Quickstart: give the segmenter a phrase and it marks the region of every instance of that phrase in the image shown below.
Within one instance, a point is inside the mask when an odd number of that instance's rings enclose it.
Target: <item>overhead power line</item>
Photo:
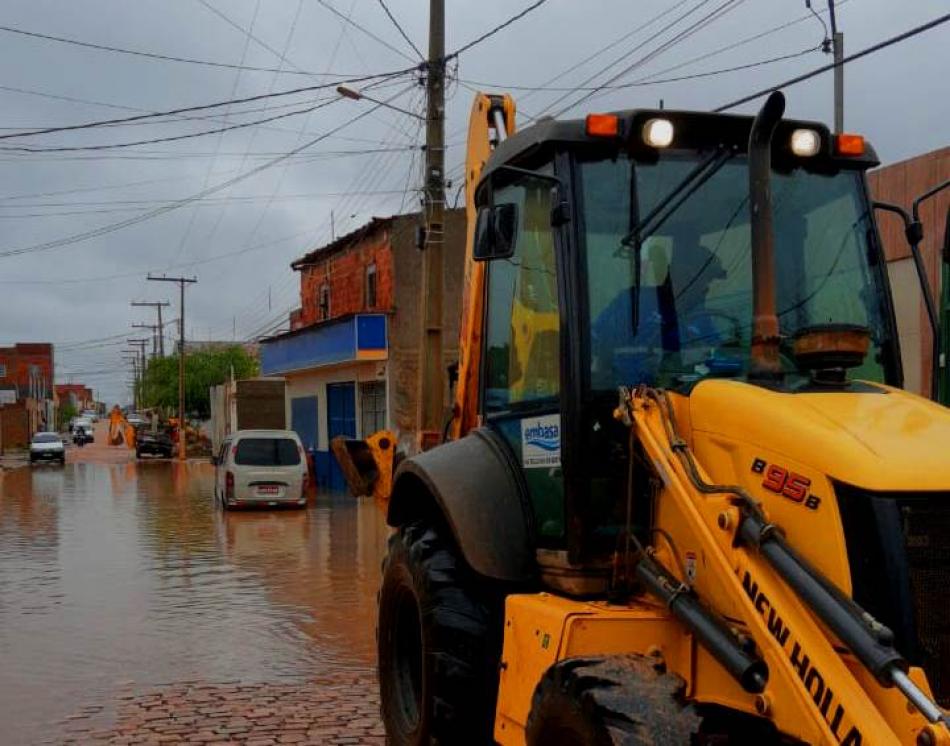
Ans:
[[[588,91],[572,102],[559,109],[553,116],[561,116],[566,112],[592,97],[606,85],[614,83],[630,72],[649,62],[659,55],[677,45],[689,37],[705,28],[742,4],[746,0],[725,0],[711,11],[692,23],[684,29],[675,32],[673,36],[625,67],[620,72],[612,74],[592,91]],[[704,0],[643,42],[637,47],[642,47],[656,39],[667,30],[706,4],[708,0]],[[570,94],[564,94],[556,103],[566,99]],[[545,108],[550,109],[556,104],[552,104]]]
[[[918,35],[950,21],[950,13],[938,17],[928,22],[897,35],[893,36],[850,55],[846,56],[841,60],[840,64],[847,64]],[[794,85],[833,69],[837,64],[833,62],[814,69],[801,75],[791,78],[735,100],[716,108],[713,112],[722,112],[753,100],[770,93],[775,90]]]
[[[232,64],[202,59],[190,58],[111,46],[70,38],[51,35],[8,26],[0,26],[0,32],[3,32],[101,51],[164,61],[189,64],[223,69],[253,72],[264,72],[297,75],[314,76],[320,73],[303,70],[289,70],[284,68],[262,67]],[[333,73],[342,76],[347,74]]]
[[[413,72],[415,67],[401,70],[369,75],[343,80],[337,80],[327,83],[268,93],[199,105],[106,120],[101,120],[79,124],[13,132],[0,135],[0,140],[25,137],[69,131],[81,130],[107,126],[111,126],[144,120],[229,106],[234,104],[258,101],[337,87],[342,84],[362,82],[384,78],[393,78]]]
[[[457,57],[464,52],[481,43],[527,15],[548,1],[546,0],[537,0],[519,12],[446,56],[446,59]]]
[[[203,131],[170,136],[117,143],[113,143],[79,146],[36,147],[26,146],[0,146],[0,152],[53,153],[107,150],[184,140],[255,126],[312,112],[337,102],[339,98],[335,97],[330,99],[325,99],[312,106],[245,122],[241,122]]]
[[[334,14],[343,20],[345,24],[352,26],[379,43],[410,62],[415,61],[408,55],[380,37],[357,23],[337,9],[325,0],[316,0],[320,5]]]
[[[777,62],[796,58],[821,50],[821,46],[811,46],[799,51],[763,59],[739,65],[679,76],[666,78],[656,78],[651,75],[633,81],[605,86],[557,87],[546,87],[507,85],[477,81],[459,80],[461,84],[480,86],[485,88],[536,91],[549,91],[553,92],[578,91],[618,90],[684,81],[714,76],[763,66]]]
[[[84,241],[114,232],[183,207],[197,200],[225,189],[284,161],[295,154],[301,152],[369,115],[382,107],[377,104],[320,135],[281,155],[232,178],[202,190],[194,194],[133,217],[94,229],[33,245],[0,251],[1,258],[48,250]],[[409,89],[408,87],[392,96],[389,100],[394,99]]]
[[[426,57],[419,49],[406,32],[392,13],[384,0],[377,0],[387,16],[402,37],[410,46],[414,50],[421,60],[425,61]]]

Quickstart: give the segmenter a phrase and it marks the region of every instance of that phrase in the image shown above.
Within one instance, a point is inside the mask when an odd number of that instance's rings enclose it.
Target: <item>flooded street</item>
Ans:
[[[348,683],[375,697],[373,672],[375,601],[387,531],[374,504],[340,496],[313,496],[307,509],[224,513],[212,500],[213,466],[196,462],[133,462],[123,463],[67,463],[66,467],[40,466],[0,472],[0,722],[4,723],[3,743],[33,743],[53,738],[64,722],[90,720],[81,743],[98,727],[105,738],[119,704],[161,686],[263,684],[278,687],[316,681]]]

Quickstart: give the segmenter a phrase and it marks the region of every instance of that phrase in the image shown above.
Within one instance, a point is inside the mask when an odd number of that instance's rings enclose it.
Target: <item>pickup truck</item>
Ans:
[[[155,455],[166,458],[171,458],[174,451],[174,445],[168,433],[161,430],[154,432],[148,430],[144,427],[139,427],[136,432],[136,457],[141,458],[145,455]]]

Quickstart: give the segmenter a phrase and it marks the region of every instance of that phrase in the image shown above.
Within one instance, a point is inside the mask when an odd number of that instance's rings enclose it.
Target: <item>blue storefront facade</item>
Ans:
[[[315,475],[318,486],[330,490],[343,490],[343,478],[329,451],[329,441],[338,434],[361,438],[389,425],[388,386],[388,320],[385,313],[360,313],[334,319],[263,340],[260,347],[261,374],[284,377],[287,382],[287,420],[314,456]]]

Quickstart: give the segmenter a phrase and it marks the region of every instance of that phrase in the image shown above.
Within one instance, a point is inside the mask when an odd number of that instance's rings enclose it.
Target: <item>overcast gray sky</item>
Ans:
[[[148,271],[198,276],[187,297],[187,334],[194,339],[244,339],[276,326],[296,304],[297,279],[288,262],[329,239],[331,210],[340,235],[370,217],[413,209],[418,203],[420,127],[413,117],[336,96],[332,88],[203,111],[182,117],[0,141],[0,148],[82,147],[179,136],[286,114],[284,118],[219,134],[110,150],[28,152],[0,150],[0,252],[35,247],[135,218],[220,185],[328,133],[338,131],[294,155],[195,202],[101,235],[43,250],[0,257],[0,345],[26,340],[57,343],[57,379],[86,382],[109,403],[128,399],[122,353],[132,322],[153,322],[153,314],[129,307],[130,300],[173,300],[165,319],[178,317],[176,287],[144,280]],[[409,68],[418,60],[376,0],[5,0],[0,7],[0,26],[107,46],[218,63],[220,67],[101,51],[0,30],[0,135],[28,128],[54,127],[215,102]],[[634,65],[617,83],[685,76],[796,54],[758,67],[689,80],[642,85],[597,95],[564,112],[564,116],[642,105],[708,109],[829,61],[818,49],[825,31],[800,0],[594,0],[549,2],[459,57],[448,108],[448,168],[457,190],[472,88],[512,89],[521,110],[530,115],[559,112],[580,97],[568,91],[514,89],[541,85],[574,67],[549,87],[595,85]],[[886,164],[950,143],[950,28],[949,24],[852,64],[846,71],[846,129],[868,135]],[[947,12],[947,0],[847,0],[839,2],[838,21],[850,53]],[[531,3],[526,0],[447,0],[447,49],[454,50]],[[832,78],[829,73],[786,90],[789,116],[832,120]],[[423,97],[414,74],[351,85],[409,110],[422,111]],[[427,0],[388,0],[388,6],[419,49],[427,51]],[[674,33],[722,6],[721,16],[685,40],[653,54]],[[652,41],[650,36],[692,8],[694,13]],[[710,55],[785,23],[781,30]]]

